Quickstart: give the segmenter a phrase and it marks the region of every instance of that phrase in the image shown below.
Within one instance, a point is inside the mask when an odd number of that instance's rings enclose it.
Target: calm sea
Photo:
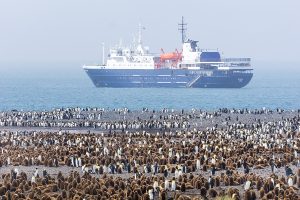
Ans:
[[[237,89],[197,89],[193,88],[181,89],[149,88],[132,88],[128,89],[108,88],[95,88],[85,73],[81,68],[79,63],[66,63],[62,64],[58,63],[26,64],[0,64],[0,110],[46,110],[54,108],[67,107],[88,107],[86,106],[109,108],[119,108],[126,107],[130,109],[139,109],[146,107],[153,109],[167,108],[182,109],[198,108],[210,110],[226,107],[229,108],[248,108],[252,109],[265,107],[273,109],[278,107],[286,109],[300,109],[300,64],[286,63],[277,63],[275,64],[259,62],[254,62],[253,67],[255,68],[253,80],[245,88]]]

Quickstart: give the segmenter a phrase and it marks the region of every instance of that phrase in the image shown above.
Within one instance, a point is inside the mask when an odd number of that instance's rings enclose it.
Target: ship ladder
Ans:
[[[201,75],[200,73],[196,78],[192,80],[188,83],[187,84],[188,89],[189,88],[193,86],[192,85],[200,79]]]

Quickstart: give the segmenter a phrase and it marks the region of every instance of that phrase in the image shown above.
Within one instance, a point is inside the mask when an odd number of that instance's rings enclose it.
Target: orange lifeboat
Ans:
[[[167,68],[172,67],[172,68],[176,67],[178,62],[181,60],[182,60],[182,55],[181,51],[180,54],[177,49],[173,52],[167,53],[166,54],[162,48],[161,50],[162,52],[158,58],[157,56],[156,67],[159,68]]]
[[[162,54],[160,54],[160,60],[163,62],[168,60],[173,61],[177,61],[181,60],[182,57],[181,52],[180,54],[177,50],[174,52],[168,53],[164,53],[163,49],[160,50],[162,50]]]

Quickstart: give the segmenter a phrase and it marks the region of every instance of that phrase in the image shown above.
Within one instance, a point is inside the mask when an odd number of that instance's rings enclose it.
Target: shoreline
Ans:
[[[203,130],[210,127],[220,128],[239,123],[246,124],[265,122],[270,122],[281,121],[288,118],[300,118],[300,110],[290,111],[285,111],[280,109],[274,110],[268,110],[264,109],[258,110],[221,109],[210,112],[203,110],[184,110],[178,111],[165,109],[158,111],[145,109],[141,111],[132,111],[125,109],[117,109],[113,111],[104,111],[101,109],[97,110],[96,108],[87,111],[80,108],[69,108],[67,109],[57,109],[49,111],[37,112],[33,111],[29,112],[0,112],[0,130],[8,129],[17,130],[20,128],[27,130],[36,129],[45,130],[49,129],[58,130],[71,130],[93,131],[95,132],[120,130],[125,131],[151,131],[190,130],[194,128]]]

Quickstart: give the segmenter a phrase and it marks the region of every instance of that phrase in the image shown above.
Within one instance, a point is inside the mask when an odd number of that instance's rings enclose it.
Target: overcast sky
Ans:
[[[251,0],[247,1],[237,0],[181,0],[150,0],[146,1],[140,0],[87,0],[0,0],[0,63],[45,62],[67,62],[94,63],[101,62],[101,43],[105,41],[106,47],[112,46],[122,39],[124,43],[130,43],[137,32],[139,21],[147,28],[144,32],[144,43],[150,47],[150,51],[159,53],[161,48],[168,50],[180,49],[180,35],[177,24],[181,20],[181,16],[184,16],[188,25],[188,37],[199,41],[199,47],[204,48],[219,48],[228,57],[238,56],[243,57],[251,57],[256,60],[271,62],[284,61],[298,62],[300,53],[300,0]]]

